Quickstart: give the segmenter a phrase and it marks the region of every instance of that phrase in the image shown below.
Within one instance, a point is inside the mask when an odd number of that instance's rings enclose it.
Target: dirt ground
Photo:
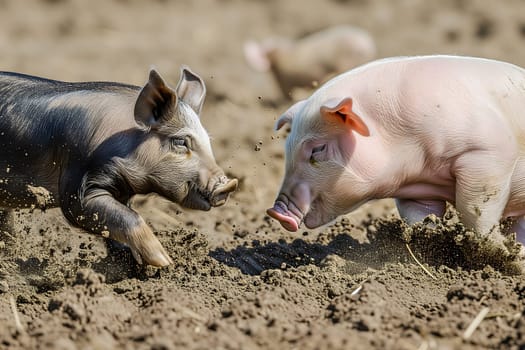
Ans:
[[[187,64],[205,79],[209,92],[201,120],[210,133],[217,161],[241,185],[225,206],[204,213],[187,210],[156,196],[135,198],[133,205],[152,227],[176,263],[166,269],[140,268],[126,251],[107,246],[104,240],[68,226],[59,210],[19,211],[15,231],[0,236],[0,349],[428,349],[525,349],[525,277],[513,274],[513,261],[491,250],[458,223],[452,210],[443,221],[430,219],[433,229],[423,226],[409,228],[399,221],[391,200],[372,202],[325,228],[290,234],[264,213],[273,202],[283,174],[283,134],[271,131],[276,119],[292,102],[283,100],[272,76],[251,70],[243,59],[243,41],[274,36],[298,37],[335,24],[351,24],[367,29],[378,43],[378,57],[442,53],[471,55],[502,59],[525,67],[525,2],[518,0],[494,1],[447,0],[437,1],[411,0],[289,0],[181,0],[177,1],[101,0],[0,0],[0,70],[16,71],[69,81],[108,80],[143,85],[150,67],[155,66],[173,85],[178,81],[180,64]],[[485,318],[474,330],[468,329],[479,314]],[[419,266],[409,252],[407,245],[425,268]]]

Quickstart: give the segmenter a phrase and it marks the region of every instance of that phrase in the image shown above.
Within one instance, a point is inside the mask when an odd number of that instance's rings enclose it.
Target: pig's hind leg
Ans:
[[[116,200],[110,193],[103,190],[98,190],[96,194],[86,195],[82,200],[79,206],[70,206],[68,209],[69,213],[66,217],[82,228],[92,232],[125,244],[130,248],[136,260],[140,263],[144,262],[147,264],[160,267],[168,265],[173,262],[163,247],[141,216],[130,208]]]
[[[445,211],[446,205],[445,201],[416,200],[406,199],[396,199],[396,205],[401,218],[411,225],[421,221],[429,215],[433,214],[439,217],[443,216]]]

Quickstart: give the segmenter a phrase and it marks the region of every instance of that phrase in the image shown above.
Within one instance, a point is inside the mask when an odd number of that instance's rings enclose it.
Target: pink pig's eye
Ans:
[[[315,165],[320,159],[318,158],[321,153],[326,149],[326,144],[325,144],[312,148],[312,152],[309,160],[310,164]]]
[[[313,148],[312,150],[312,154],[319,153],[325,150],[326,148],[326,144],[324,144]]]

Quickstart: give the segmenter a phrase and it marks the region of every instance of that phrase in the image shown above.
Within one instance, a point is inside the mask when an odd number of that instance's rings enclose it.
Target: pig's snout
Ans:
[[[218,175],[209,180],[206,186],[200,186],[196,183],[188,183],[188,193],[182,201],[181,204],[185,207],[193,209],[202,210],[206,211],[212,209],[210,208],[224,205],[230,193],[236,190],[238,183],[238,179],[229,179],[223,175]]]
[[[304,218],[305,214],[308,210],[310,206],[310,192],[307,185],[303,183],[294,186],[290,197],[282,193],[279,195],[272,208],[267,209],[267,214],[271,217],[279,221],[280,223],[286,230],[294,232],[298,230],[300,225]]]
[[[283,228],[289,231],[294,232],[298,230],[301,220],[299,216],[292,213],[282,201],[276,201],[272,208],[267,209],[267,214],[271,217],[279,221]]]
[[[230,193],[236,190],[238,185],[238,179],[226,179],[217,184],[212,192],[210,199],[210,204],[214,207],[220,206],[226,203],[226,201]]]

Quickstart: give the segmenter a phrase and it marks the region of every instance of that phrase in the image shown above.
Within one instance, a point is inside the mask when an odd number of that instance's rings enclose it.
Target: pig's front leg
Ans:
[[[173,262],[156,237],[140,215],[115,199],[110,193],[104,190],[99,190],[85,195],[80,202],[80,206],[70,206],[68,209],[69,213],[68,218],[82,228],[94,233],[99,234],[125,244],[129,246],[136,260],[140,263],[144,262],[147,264],[159,267],[166,266]]]
[[[461,216],[461,220],[467,228],[474,229],[478,234],[486,235],[493,232],[492,240],[502,244],[503,238],[499,231],[495,231],[498,227],[509,196],[511,178],[515,162],[511,162],[512,157],[507,157],[486,150],[466,153],[457,159],[455,168],[456,182],[456,208]]]
[[[396,205],[401,218],[411,225],[415,223],[420,222],[426,217],[431,214],[435,214],[436,216],[441,217],[444,215],[446,204],[444,201],[416,200],[406,199],[396,199]]]

